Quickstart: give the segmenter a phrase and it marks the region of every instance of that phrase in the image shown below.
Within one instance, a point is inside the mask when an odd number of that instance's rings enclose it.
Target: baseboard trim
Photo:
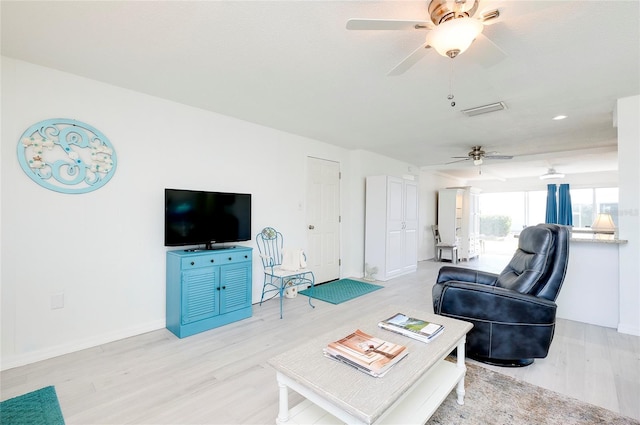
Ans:
[[[640,336],[640,328],[619,323],[617,329],[619,333],[627,334],[636,336]]]
[[[119,340],[142,334],[164,328],[165,324],[165,320],[160,320],[129,328],[123,329],[81,340],[73,341],[68,343],[31,352],[25,353],[18,353],[7,356],[3,356],[0,360],[0,371],[3,371],[56,357],[94,347]]]

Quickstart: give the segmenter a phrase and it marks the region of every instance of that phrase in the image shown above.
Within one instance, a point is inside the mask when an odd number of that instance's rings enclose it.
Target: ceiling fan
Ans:
[[[485,159],[509,160],[513,158],[513,156],[507,155],[499,155],[493,151],[488,153],[483,150],[481,146],[473,146],[471,151],[465,156],[455,157],[451,157],[458,160],[447,163],[448,164],[459,162],[472,160],[474,165],[478,166],[482,165]]]
[[[476,38],[481,38],[500,55],[504,56],[503,52],[482,34],[483,27],[498,21],[501,12],[497,9],[478,12],[480,0],[431,0],[428,7],[430,20],[399,20],[377,19],[349,19],[345,27],[349,30],[427,30],[425,42],[391,70],[387,75],[393,76],[402,74],[421,59],[432,46],[439,54],[453,59],[468,49]]]

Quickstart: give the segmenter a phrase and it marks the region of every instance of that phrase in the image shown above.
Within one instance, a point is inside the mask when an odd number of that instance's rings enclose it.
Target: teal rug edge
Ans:
[[[64,420],[55,389],[52,385],[6,400],[0,403],[0,424],[5,425],[65,425]]]
[[[346,278],[316,286],[312,289],[307,289],[299,292],[299,294],[307,296],[311,298],[316,299],[336,305],[359,297],[380,289],[384,288],[384,286],[374,284],[353,279]]]

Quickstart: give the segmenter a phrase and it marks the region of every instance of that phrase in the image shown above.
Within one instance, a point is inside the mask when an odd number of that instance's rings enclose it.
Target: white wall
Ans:
[[[164,327],[165,323],[165,251],[163,244],[163,188],[168,187],[253,193],[253,233],[269,224],[281,230],[294,245],[306,245],[305,208],[298,208],[306,203],[306,159],[311,156],[340,162],[343,175],[341,186],[342,212],[342,276],[356,276],[362,273],[364,238],[364,176],[373,173],[405,174],[410,165],[361,151],[353,152],[327,144],[12,59],[2,58],[1,225],[1,369],[5,369]],[[15,152],[22,133],[35,122],[52,118],[71,118],[90,124],[105,134],[115,147],[119,165],[112,180],[96,191],[80,195],[62,194],[39,187],[25,175],[18,163]],[[258,302],[262,283],[262,270],[254,252],[253,300]],[[51,309],[51,296],[64,292],[64,309]],[[256,248],[252,241],[242,244]]]
[[[626,98],[619,99],[617,105],[619,180],[619,238],[628,240],[627,244],[620,245],[619,253],[620,269],[620,321],[618,327],[620,332],[636,335],[640,335],[640,166],[640,95]]]

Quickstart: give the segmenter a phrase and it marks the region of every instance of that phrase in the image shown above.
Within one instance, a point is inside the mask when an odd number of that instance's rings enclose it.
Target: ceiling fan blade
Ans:
[[[430,46],[424,43],[415,50],[413,52],[387,73],[387,76],[397,76],[402,74],[414,65],[421,59],[424,57],[430,48]]]
[[[433,27],[433,24],[427,21],[415,20],[397,20],[375,19],[361,19],[355,18],[347,20],[346,29],[351,30],[402,30],[423,29],[427,29]]]
[[[486,68],[492,67],[505,59],[507,55],[503,50],[490,40],[487,36],[480,34],[469,49],[463,54],[478,64]]]
[[[467,161],[471,159],[471,158],[466,157],[468,158],[460,159],[458,160],[445,163],[445,165],[450,164],[461,162]],[[463,158],[461,157],[451,157],[454,158]]]
[[[488,7],[476,14],[476,17],[483,22],[484,25],[492,25],[501,22],[503,18],[500,10]]]
[[[513,159],[513,156],[507,155],[486,155],[485,158],[487,159],[491,159],[508,160]]]

